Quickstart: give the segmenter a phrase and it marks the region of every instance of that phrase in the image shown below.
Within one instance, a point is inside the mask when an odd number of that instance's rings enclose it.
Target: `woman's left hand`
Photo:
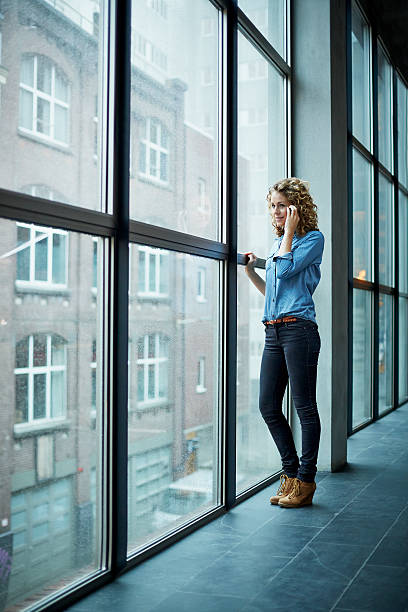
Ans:
[[[294,233],[299,222],[299,215],[297,210],[294,205],[289,205],[287,209],[287,214],[285,222],[284,232],[286,233],[288,232],[294,234]]]

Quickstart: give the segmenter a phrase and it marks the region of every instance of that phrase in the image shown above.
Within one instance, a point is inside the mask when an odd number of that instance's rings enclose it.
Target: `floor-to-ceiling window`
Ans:
[[[259,259],[266,259],[274,239],[274,234],[267,208],[266,195],[270,186],[282,177],[287,176],[288,168],[287,156],[288,88],[289,67],[288,63],[286,25],[288,17],[284,0],[272,2],[263,0],[255,2],[240,1],[239,6],[243,12],[238,39],[238,251],[242,253],[252,250]],[[259,373],[264,341],[264,326],[261,321],[264,307],[264,297],[252,284],[241,265],[238,270],[237,323],[237,358],[236,489],[238,494],[243,492],[281,469],[280,456],[259,411]],[[270,44],[258,48],[259,30]],[[257,271],[264,279],[264,270],[258,267]]]
[[[102,582],[127,564],[135,563],[165,542],[230,506],[238,495],[273,476],[280,467],[269,435],[258,411],[258,380],[263,338],[263,296],[257,295],[243,271],[243,253],[253,249],[260,259],[260,274],[273,237],[265,200],[269,185],[288,174],[288,121],[290,70],[288,31],[289,12],[287,0],[244,2],[202,0],[175,2],[169,0],[77,1],[26,0],[18,3],[0,3],[0,133],[2,140],[0,172],[0,274],[3,289],[0,301],[0,347],[2,380],[0,498],[0,607],[44,606],[95,579]]]
[[[407,223],[405,215],[407,162],[406,151],[406,88],[401,79],[397,77],[386,50],[357,3],[353,1],[351,5],[351,67],[351,93],[349,97],[351,109],[351,123],[349,137],[352,185],[351,227],[352,243],[352,301],[352,357],[350,361],[352,386],[352,415],[349,432],[387,412],[406,398],[404,394],[406,373],[402,363],[406,357],[406,343],[398,339],[407,337],[405,309],[404,278],[406,274],[406,256],[401,255],[407,231]],[[397,398],[397,383],[400,391]]]
[[[24,609],[106,569],[105,542],[105,490],[102,476],[105,468],[105,416],[106,391],[102,383],[105,360],[104,272],[102,265],[107,238],[112,232],[97,223],[107,204],[102,176],[106,130],[102,130],[106,89],[106,4],[103,0],[63,3],[28,0],[18,3],[0,3],[0,134],[2,145],[0,155],[0,272],[1,280],[0,315],[1,406],[0,411],[0,609]]]
[[[408,113],[408,90],[406,84],[397,75],[397,110],[398,166],[398,253],[397,257],[398,273],[398,299],[399,309],[398,356],[398,403],[406,402],[408,398],[408,344],[407,340],[408,330],[408,145],[408,127],[407,123]]]

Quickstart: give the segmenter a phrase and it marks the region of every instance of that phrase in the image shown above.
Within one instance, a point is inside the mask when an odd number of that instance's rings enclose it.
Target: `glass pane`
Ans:
[[[380,294],[379,301],[379,389],[379,415],[393,406],[393,299],[391,295],[384,294]]]
[[[243,252],[251,250],[254,244],[265,251],[257,253],[261,257],[265,257],[272,244],[274,237],[268,214],[266,198],[268,187],[286,175],[286,141],[284,93],[284,79],[258,52],[243,35],[239,34],[238,43],[238,58],[240,67],[253,63],[264,67],[264,78],[255,81],[248,79],[242,71],[238,83],[238,155],[238,251]]]
[[[65,284],[66,280],[65,276],[66,262],[66,236],[62,234],[53,234],[52,266],[52,282],[58,284]],[[96,286],[96,283],[92,286]]]
[[[93,267],[92,284],[92,288],[96,289],[97,285],[97,280],[98,268],[97,264],[98,260],[98,243],[97,239],[92,241],[93,245]]]
[[[398,77],[397,80],[397,90],[398,122],[397,120],[398,128],[398,177],[400,182],[407,187],[408,183],[408,115],[407,111],[408,103],[407,88]]]
[[[372,351],[372,312],[371,308],[372,292],[355,289],[353,291],[353,371],[352,386],[353,384],[352,425],[353,428],[371,419],[372,414],[371,407],[372,398],[371,393],[372,379],[371,375]]]
[[[48,281],[48,236],[42,232],[35,232],[35,281]]]
[[[359,152],[353,149],[353,277],[361,279],[371,281],[373,272],[372,265],[372,167]]]
[[[20,100],[19,119],[19,123],[20,127],[30,130],[34,129],[33,128],[33,93],[22,88],[20,88]]]
[[[104,79],[104,64],[108,62],[107,37],[104,29],[107,0],[48,1],[32,3],[34,13],[23,3],[11,2],[1,14],[1,36],[3,44],[3,59],[7,58],[7,80],[12,74],[14,79],[12,86],[17,103],[2,98],[0,132],[3,154],[0,170],[0,188],[24,193],[24,186],[32,183],[33,177],[38,177],[40,182],[46,182],[50,190],[64,194],[67,203],[97,210],[105,209],[102,193],[102,153],[101,139],[105,132],[102,111],[106,106]],[[95,98],[99,102],[95,110]]]
[[[16,408],[15,423],[22,423],[27,422],[28,418],[28,374],[19,374],[15,376],[16,388]]]
[[[284,59],[286,59],[286,35],[285,31],[286,15],[285,17],[286,4],[285,0],[239,0],[238,5],[244,12],[247,16],[261,32],[271,43]]]
[[[130,212],[133,219],[211,239],[219,239],[220,224],[219,215],[219,12],[209,0],[184,0],[167,4],[166,14],[159,17],[154,3],[146,4],[146,0],[132,0],[132,43],[131,47],[132,79],[131,149],[132,171],[130,175]],[[206,180],[208,188],[208,210],[201,211],[196,187],[199,176]],[[212,22],[213,34],[208,37],[206,24]],[[214,77],[204,81],[201,77],[203,72]],[[148,82],[149,96],[145,96]]]
[[[26,337],[20,341],[16,345],[16,368],[27,368],[29,365],[29,339],[30,338]]]
[[[0,219],[0,251],[2,291],[0,298],[0,318],[8,323],[1,328],[0,361],[5,374],[2,380],[2,397],[8,398],[1,406],[2,425],[13,443],[2,445],[2,468],[0,472],[0,503],[4,517],[9,517],[13,530],[10,552],[13,561],[7,588],[0,589],[1,609],[25,610],[43,605],[40,600],[71,588],[72,583],[86,579],[105,566],[102,556],[101,491],[103,437],[102,422],[102,361],[100,357],[92,370],[96,373],[96,411],[91,419],[92,379],[90,375],[93,341],[99,343],[102,335],[101,291],[91,293],[93,256],[89,235],[70,232],[69,239],[72,250],[67,262],[70,293],[62,295],[38,295],[38,288],[31,294],[27,285],[22,292],[15,289],[18,228],[16,222]],[[97,474],[92,482],[92,471]]]
[[[392,80],[392,68],[385,55],[380,45],[378,45],[378,132],[379,160],[392,172],[393,166],[392,144],[393,142],[392,133],[392,99],[393,95]]]
[[[60,371],[55,371],[51,372],[51,396],[50,403],[51,401],[50,409],[52,418],[64,417],[66,412],[65,407],[65,370]],[[92,394],[92,387],[91,392]]]
[[[408,333],[408,299],[400,297],[399,300],[399,331],[398,335],[399,339],[399,402],[403,401],[408,398],[408,345],[407,341]]]
[[[56,98],[64,102],[68,102],[68,83],[64,76],[60,71],[56,70],[55,73],[55,94]],[[97,113],[97,107],[96,109],[96,115]]]
[[[43,56],[37,56],[37,88],[42,92],[49,94],[51,94],[52,65],[50,61]]]
[[[403,192],[399,191],[399,288],[400,292],[408,293],[408,199]]]
[[[49,136],[51,135],[50,130],[50,104],[48,101],[38,97],[37,100],[37,125],[36,130],[40,133]]]
[[[33,394],[33,418],[37,419],[46,418],[46,374],[35,374],[33,378],[34,393]]]
[[[25,227],[17,226],[17,246],[22,248],[17,252],[17,274],[16,276],[17,280],[30,280],[30,228]]]
[[[21,63],[21,71],[20,75],[21,83],[33,87],[34,85],[34,56],[26,54],[22,56]]]
[[[371,151],[371,95],[370,76],[371,64],[370,41],[370,28],[354,3],[353,2],[352,19],[352,94],[352,115],[353,135]]]
[[[261,323],[264,309],[264,297],[249,280],[243,268],[239,267],[238,276],[238,295],[237,382],[237,451],[236,455],[237,467],[236,473],[237,485],[237,494],[281,469],[281,461],[277,448],[261,415],[259,408],[259,374],[265,338],[264,325]],[[283,405],[284,412],[287,416],[287,395],[285,394]],[[256,269],[258,274],[265,280],[265,271]]]
[[[394,286],[394,268],[393,264],[394,256],[394,221],[393,184],[379,172],[379,283],[385,285]]]
[[[33,367],[45,367],[47,364],[47,336],[43,335],[35,335],[33,339]]]
[[[51,365],[53,366],[60,365],[64,365],[66,362],[65,345],[65,341],[59,336],[53,335],[51,339]]]
[[[169,290],[169,282],[168,255],[162,252],[160,256],[160,293],[168,294]]]
[[[149,257],[149,291],[151,292],[155,292],[156,290],[156,255],[152,252]]]
[[[128,456],[129,478],[128,551],[133,551],[213,508],[219,503],[218,404],[219,368],[218,356],[219,344],[219,282],[220,264],[214,260],[169,251],[167,256],[172,281],[169,288],[169,298],[174,307],[170,308],[167,300],[152,310],[151,302],[141,298],[136,306],[134,296],[129,311],[129,437]],[[204,303],[196,300],[195,285],[198,266],[205,267],[208,281],[208,300]],[[206,362],[206,392],[197,393],[196,364],[203,355]],[[130,269],[130,283],[133,287],[139,275],[136,266]],[[130,244],[131,262],[137,262],[138,245]]]

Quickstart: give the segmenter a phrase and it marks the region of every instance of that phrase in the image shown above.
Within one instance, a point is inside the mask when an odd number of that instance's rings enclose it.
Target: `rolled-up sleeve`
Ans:
[[[275,254],[272,259],[276,264],[276,270],[277,278],[282,279],[287,279],[297,274],[311,264],[319,264],[321,263],[324,246],[324,239],[323,234],[319,231],[311,231],[293,248],[291,252],[281,255]]]

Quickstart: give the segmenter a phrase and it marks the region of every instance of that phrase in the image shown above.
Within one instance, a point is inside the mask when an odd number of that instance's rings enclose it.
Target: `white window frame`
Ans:
[[[143,358],[137,358],[136,362],[137,372],[139,377],[139,366],[143,365],[143,381],[144,399],[139,401],[138,394],[138,382],[137,385],[137,402],[138,406],[145,406],[151,404],[164,403],[168,403],[168,383],[165,396],[160,396],[159,393],[160,382],[159,377],[160,370],[159,365],[160,363],[169,362],[168,357],[164,356],[162,357],[158,356],[160,349],[160,338],[164,337],[161,333],[157,332],[143,335]],[[149,366],[154,365],[154,398],[148,398],[149,380]],[[154,357],[148,357],[149,345],[149,337],[154,336]],[[139,338],[137,345],[139,345],[140,340]]]
[[[18,368],[13,369],[15,376],[24,374],[28,374],[28,383],[27,387],[28,399],[28,421],[21,423],[16,423],[13,429],[17,432],[26,430],[30,430],[34,427],[47,425],[48,423],[53,424],[66,420],[66,411],[67,407],[66,394],[66,385],[67,353],[66,344],[64,343],[64,365],[51,365],[52,345],[52,340],[53,334],[33,334],[29,336],[28,355],[28,367]],[[64,397],[63,416],[51,417],[51,372],[64,371]],[[34,397],[34,375],[46,374],[46,388],[45,392],[46,400],[46,417],[39,419],[34,419],[33,413],[34,409],[33,403]],[[34,335],[46,335],[46,366],[33,366],[34,342]]]
[[[45,141],[54,142],[61,146],[65,147],[69,147],[70,119],[70,84],[64,72],[49,58],[47,58],[51,65],[51,94],[47,94],[37,88],[38,61],[39,54],[32,55],[34,61],[33,66],[33,86],[23,83],[20,79],[20,88],[31,93],[33,102],[32,129],[27,128],[19,125],[19,131],[23,133],[32,134]],[[55,106],[59,106],[66,109],[68,117],[67,122],[67,132],[68,142],[62,141],[55,138]],[[50,122],[49,135],[37,130],[37,111],[39,98],[47,101],[50,105]],[[55,94],[55,79],[56,67],[63,75],[67,82],[68,102],[58,99]]]
[[[26,249],[30,249],[30,257],[29,255],[30,267],[29,280],[16,279],[16,288],[39,288],[52,290],[59,289],[66,289],[68,282],[68,232],[63,230],[29,224],[21,222],[16,222],[17,227],[24,227],[30,229],[30,237],[28,241],[15,249],[16,253]],[[65,283],[52,283],[53,249],[53,235],[60,235],[65,236]],[[35,244],[42,240],[47,240],[47,280],[35,280]],[[40,232],[44,235],[35,239],[35,232]]]
[[[145,289],[141,291],[138,288],[137,295],[141,298],[149,298],[153,297],[162,298],[167,298],[169,294],[160,291],[160,284],[162,271],[161,266],[161,257],[169,257],[169,252],[164,249],[156,248],[145,245],[139,245],[138,249],[139,253],[144,251],[145,255],[144,270],[144,285]],[[150,258],[153,254],[155,258],[155,291],[149,290],[150,282]],[[137,282],[139,287],[139,282],[141,270],[139,268],[138,273],[139,277]],[[168,263],[166,268],[169,269]],[[139,259],[139,267],[140,265],[140,257]]]
[[[162,145],[162,130],[167,128],[157,119],[149,117],[145,119],[145,133],[141,139],[141,143],[143,143],[145,147],[145,155],[144,162],[146,171],[144,172],[140,170],[140,160],[139,163],[139,175],[150,180],[166,186],[169,184],[169,148]],[[161,179],[161,154],[166,155],[167,165],[167,179],[165,180]],[[150,171],[150,158],[152,150],[156,152],[157,158],[156,173],[152,174]],[[153,122],[155,122],[157,127],[157,143],[151,142],[151,127]],[[169,135],[167,135],[167,143],[169,139]]]
[[[207,301],[206,294],[206,268],[202,266],[198,266],[197,289],[197,293],[196,298],[198,302],[205,302]]]
[[[203,393],[207,391],[207,389],[205,385],[206,372],[205,371],[205,356],[200,356],[198,362],[198,381],[196,387],[196,392],[199,393]]]

